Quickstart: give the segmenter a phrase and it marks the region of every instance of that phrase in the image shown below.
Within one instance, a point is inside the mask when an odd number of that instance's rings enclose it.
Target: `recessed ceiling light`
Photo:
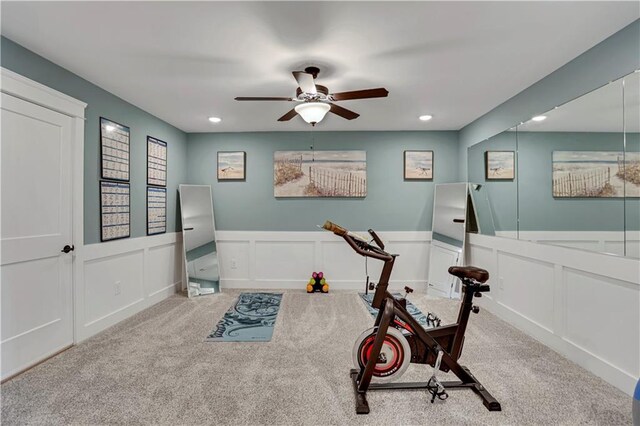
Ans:
[[[543,115],[539,115],[541,116],[536,116],[531,119],[534,121],[539,122],[544,121],[547,117]]]
[[[209,117],[209,119],[208,120],[213,123],[218,123],[222,121],[222,119],[218,117]]]
[[[419,120],[424,121],[428,121],[432,119],[434,117],[431,115],[423,115],[419,117]]]

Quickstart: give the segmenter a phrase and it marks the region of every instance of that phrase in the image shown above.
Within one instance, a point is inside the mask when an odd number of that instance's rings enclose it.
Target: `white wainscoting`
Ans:
[[[304,289],[313,271],[323,271],[331,289],[364,289],[366,279],[364,258],[356,254],[343,239],[328,232],[261,232],[239,231],[217,231],[217,238],[222,287],[234,288]],[[395,265],[390,284],[390,288],[400,288],[408,284],[420,291],[426,291],[431,232],[379,232],[380,236],[386,244],[386,250],[400,255]],[[371,280],[377,282],[383,263],[369,258],[368,271]],[[358,232],[364,236],[369,234],[365,232]]]
[[[477,301],[490,311],[578,364],[631,395],[640,374],[640,262],[636,259],[627,258],[556,246],[474,234],[469,236],[468,263],[483,267],[490,272],[491,292]]]
[[[182,239],[180,233],[169,233],[161,235],[120,240],[83,246],[81,259],[75,259],[81,262],[81,277],[75,279],[78,284],[75,295],[78,300],[76,306],[76,342],[79,342],[155,304],[180,290],[182,269]]]

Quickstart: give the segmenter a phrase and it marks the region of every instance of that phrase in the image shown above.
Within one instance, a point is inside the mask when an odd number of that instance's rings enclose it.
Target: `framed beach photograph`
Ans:
[[[404,180],[433,180],[433,151],[409,150],[404,151]]]
[[[218,181],[244,181],[246,177],[246,152],[242,151],[236,151],[232,152],[226,151],[219,151],[217,154],[217,177]]]
[[[640,153],[627,153],[612,151],[553,151],[552,156],[552,189],[554,198],[615,198],[640,196]]]
[[[367,193],[366,158],[366,151],[276,151],[274,155],[274,197],[327,197],[360,198],[365,197]]]
[[[515,177],[515,151],[485,151],[485,180],[513,180]]]

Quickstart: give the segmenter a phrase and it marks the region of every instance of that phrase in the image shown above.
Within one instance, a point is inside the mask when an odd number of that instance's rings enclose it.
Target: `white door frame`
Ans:
[[[84,133],[85,109],[87,104],[0,66],[0,92],[4,93],[41,106],[71,117],[73,121],[71,138],[72,166],[72,243],[75,247],[73,252],[72,269],[73,305],[74,344],[78,343],[83,313],[83,258],[84,254],[83,215],[84,144]]]

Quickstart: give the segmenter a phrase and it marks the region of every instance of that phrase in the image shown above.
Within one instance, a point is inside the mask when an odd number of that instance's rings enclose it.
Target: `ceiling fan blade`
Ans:
[[[236,97],[235,100],[240,101],[293,101],[293,99],[289,97]]]
[[[335,104],[329,103],[331,107],[330,112],[331,112],[344,118],[348,120],[351,120],[356,118],[359,117],[359,114]]]
[[[288,121],[290,120],[298,114],[296,113],[295,108],[291,110],[278,119],[278,121]]]
[[[387,97],[389,92],[384,88],[377,88],[373,89],[368,89],[353,91],[346,92],[336,93],[329,95],[330,99],[334,101],[350,100],[361,99],[374,98]]]
[[[293,71],[292,73],[298,84],[301,90],[305,93],[313,94],[317,94],[316,86],[315,85],[313,75],[303,71]]]

